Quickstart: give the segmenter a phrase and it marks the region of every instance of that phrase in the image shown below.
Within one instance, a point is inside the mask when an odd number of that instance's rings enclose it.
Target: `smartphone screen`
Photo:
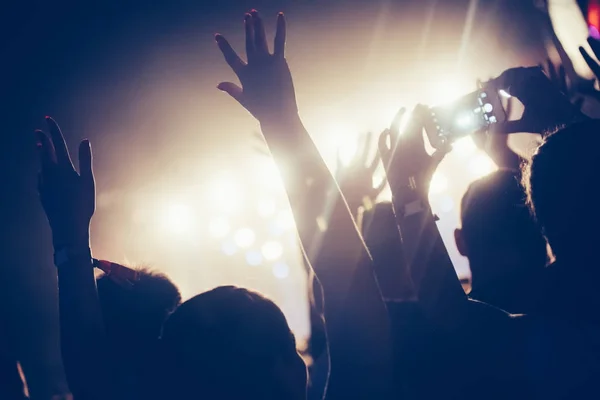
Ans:
[[[471,134],[475,132],[486,128],[492,124],[505,121],[506,117],[500,96],[496,90],[487,89],[483,88],[471,93],[450,104],[430,108],[431,114],[425,126],[431,145],[435,148],[439,148],[452,143],[457,139]]]

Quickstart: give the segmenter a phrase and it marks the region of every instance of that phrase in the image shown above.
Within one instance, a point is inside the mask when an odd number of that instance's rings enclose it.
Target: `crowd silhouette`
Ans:
[[[79,144],[78,169],[74,166],[58,122],[46,116],[47,129],[34,132],[41,165],[38,181],[39,197],[50,227],[58,277],[61,348],[68,388],[57,388],[52,399],[368,399],[450,399],[472,397],[487,399],[583,399],[600,397],[600,271],[595,264],[596,227],[600,224],[600,216],[594,211],[600,142],[600,122],[585,115],[575,97],[590,95],[569,84],[562,68],[518,67],[506,71],[492,82],[511,95],[506,112],[517,99],[523,106],[523,115],[473,133],[473,138],[500,169],[472,183],[462,198],[455,238],[459,252],[467,257],[472,274],[471,291],[465,293],[443,242],[428,198],[433,173],[452,146],[442,146],[428,152],[423,131],[430,114],[429,106],[418,105],[411,111],[402,108],[378,138],[377,158],[369,160],[371,135],[362,139],[363,147],[339,175],[333,176],[299,116],[292,74],[286,60],[286,17],[278,13],[273,46],[269,45],[262,17],[254,9],[245,15],[245,57],[241,57],[223,35],[215,34],[216,45],[241,85],[223,81],[217,86],[257,119],[273,161],[287,171],[283,179],[309,278],[312,334],[306,354],[300,354],[295,338],[281,309],[261,293],[235,286],[220,286],[183,301],[178,287],[165,275],[94,258],[90,244],[90,225],[96,206],[92,145],[87,139]],[[0,399],[26,399],[25,381],[10,350],[9,338],[0,337]],[[530,159],[517,154],[507,145],[508,134],[521,132],[539,135],[543,140]],[[373,188],[373,172],[381,161],[387,177],[380,186]],[[581,53],[590,68],[600,79],[600,65],[582,48]],[[385,184],[390,186],[393,201],[376,203]],[[600,43],[590,38],[591,49],[600,57]],[[318,222],[325,215],[327,227]],[[104,271],[98,278],[94,268]]]

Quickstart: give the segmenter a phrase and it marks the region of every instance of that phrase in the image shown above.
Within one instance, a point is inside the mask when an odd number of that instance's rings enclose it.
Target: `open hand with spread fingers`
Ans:
[[[404,203],[419,200],[427,202],[430,182],[437,167],[449,149],[438,149],[431,156],[426,152],[423,134],[423,126],[424,116],[427,112],[425,106],[417,105],[413,111],[410,119],[404,132],[400,133],[400,123],[406,109],[401,109],[397,114],[389,129],[382,132],[379,139],[379,151],[386,170],[386,175],[396,202]]]
[[[89,246],[89,232],[90,222],[95,210],[95,185],[92,167],[92,154],[89,140],[83,140],[79,146],[79,173],[75,170],[66,144],[60,128],[52,118],[46,117],[49,135],[40,130],[36,131],[37,144],[41,160],[41,170],[39,177],[38,186],[41,202],[51,227],[55,249],[71,246]]]
[[[239,79],[242,87],[230,82],[223,82],[218,85],[219,89],[229,94],[262,123],[267,122],[275,122],[298,115],[293,82],[285,56],[286,22],[283,13],[279,13],[277,17],[277,28],[274,43],[274,52],[270,53],[263,21],[256,10],[252,10],[251,13],[246,14],[244,19],[246,39],[246,61],[242,60],[229,43],[222,35],[216,34],[215,39],[228,64]]]

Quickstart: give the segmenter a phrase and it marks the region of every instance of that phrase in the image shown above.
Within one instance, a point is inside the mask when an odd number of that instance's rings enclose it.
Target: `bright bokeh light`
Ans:
[[[498,168],[493,161],[484,153],[480,153],[473,158],[469,164],[469,168],[471,173],[474,177],[479,178],[487,175],[494,171]]]
[[[445,175],[444,175],[440,172],[436,172],[433,176],[430,185],[429,193],[434,195],[442,193],[448,188],[448,180]]]
[[[234,241],[230,239],[225,241],[221,244],[221,249],[224,254],[230,256],[234,255],[237,252],[238,248],[234,242],[232,242]]]
[[[280,228],[284,230],[285,231],[293,229],[295,227],[295,223],[294,218],[292,212],[288,209],[289,210],[284,210],[279,213],[276,218],[276,222]]]
[[[254,231],[249,228],[242,228],[235,232],[234,238],[235,244],[241,248],[247,248],[253,245],[255,241],[255,235]]]
[[[288,277],[290,271],[289,266],[285,263],[283,262],[279,262],[273,265],[273,274],[276,278],[280,279],[284,279]]]
[[[453,151],[461,156],[468,156],[474,153],[477,149],[477,147],[473,140],[471,136],[468,136],[463,138],[456,140],[452,146]]]
[[[164,215],[164,224],[166,229],[172,233],[181,234],[188,232],[191,228],[193,223],[192,218],[193,213],[190,207],[184,204],[176,203],[168,205]]]
[[[510,98],[512,97],[508,92],[503,89],[499,89],[501,90],[498,90],[499,95],[505,98]]]
[[[273,261],[281,257],[283,253],[283,248],[280,242],[276,241],[267,241],[261,248],[262,254],[267,261]]]
[[[454,200],[449,196],[443,196],[440,200],[440,208],[442,212],[447,213],[451,212],[454,208]]]
[[[263,259],[261,253],[255,250],[251,250],[246,253],[246,262],[251,266],[258,266],[262,263]]]
[[[274,215],[276,211],[276,205],[274,201],[270,198],[266,198],[259,201],[258,206],[258,212],[260,216],[266,218],[270,217]]]
[[[218,239],[225,237],[230,231],[230,227],[229,223],[227,219],[223,217],[215,217],[211,219],[209,228],[211,236]]]
[[[435,104],[440,105],[449,103],[456,99],[465,94],[465,86],[460,84],[454,79],[448,79],[432,87],[435,91]]]
[[[221,211],[232,213],[238,210],[240,205],[242,195],[237,186],[234,182],[226,178],[221,178],[214,183],[211,189],[211,195],[214,207]]]

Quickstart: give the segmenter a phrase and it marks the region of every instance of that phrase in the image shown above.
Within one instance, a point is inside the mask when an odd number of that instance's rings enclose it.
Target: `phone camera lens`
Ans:
[[[486,103],[483,107],[484,112],[489,113],[493,111],[493,107],[492,104],[488,103]]]

